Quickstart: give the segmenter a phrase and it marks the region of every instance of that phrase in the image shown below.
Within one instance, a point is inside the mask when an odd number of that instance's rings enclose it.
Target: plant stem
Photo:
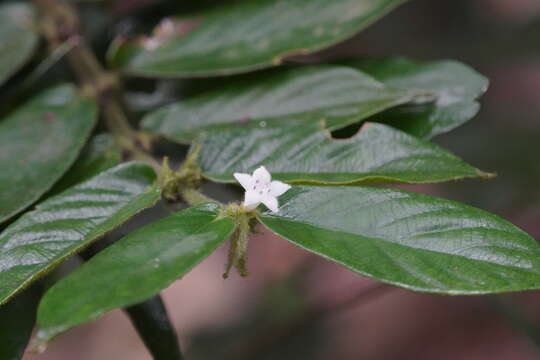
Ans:
[[[150,163],[157,171],[161,166],[146,152],[150,147],[149,139],[136,131],[130,126],[120,101],[121,93],[118,79],[114,74],[105,70],[87,45],[79,30],[79,20],[77,15],[69,4],[55,0],[33,0],[41,12],[41,26],[51,48],[55,49],[67,43],[71,44],[72,48],[67,52],[66,57],[79,82],[83,92],[95,98],[99,105],[106,123],[118,144],[128,152],[134,158]],[[156,360],[179,360],[183,359],[173,326],[171,324],[160,296],[156,296],[147,301],[125,309],[144,342]],[[80,254],[87,259],[92,253]]]
[[[161,297],[158,295],[142,303],[125,308],[125,310],[133,324],[137,328],[139,333],[147,348],[149,349],[155,360],[182,360],[183,358],[178,343],[175,331],[171,324],[164,304]]]
[[[119,80],[115,74],[104,69],[81,35],[79,28],[79,19],[75,11],[69,4],[55,0],[33,0],[41,12],[41,26],[50,46],[53,50],[67,43],[72,44],[72,48],[66,55],[67,61],[74,72],[81,86],[83,92],[97,100],[107,125],[119,145],[133,158],[147,162],[157,170],[161,165],[146,152],[150,147],[150,141],[149,137],[133,129],[130,124],[121,105],[121,94]]]
[[[216,202],[220,203],[218,201],[209,197],[197,190],[198,189],[187,187],[185,187],[180,190],[180,193],[183,199],[188,205],[193,206],[209,202]]]

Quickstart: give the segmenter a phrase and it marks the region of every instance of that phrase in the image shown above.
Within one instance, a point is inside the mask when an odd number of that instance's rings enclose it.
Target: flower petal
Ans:
[[[233,175],[240,184],[246,191],[248,190],[252,190],[253,184],[254,182],[251,175],[243,173],[234,173]]]
[[[270,195],[271,195],[275,197],[281,196],[283,194],[291,188],[291,186],[287,184],[280,181],[272,181],[270,185]]]
[[[276,213],[278,212],[278,201],[276,197],[271,196],[267,195],[262,198],[262,203],[269,209],[273,212]]]
[[[271,176],[264,166],[260,166],[260,167],[256,169],[253,173],[253,178],[254,182],[257,182],[261,184],[269,184],[271,180]]]
[[[262,198],[259,192],[247,190],[245,194],[244,202],[244,206],[250,209],[254,209],[262,202]]]

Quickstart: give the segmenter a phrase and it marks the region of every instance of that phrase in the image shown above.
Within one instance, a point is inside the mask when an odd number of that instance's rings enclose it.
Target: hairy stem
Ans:
[[[56,0],[34,0],[41,13],[40,24],[44,34],[51,48],[55,49],[67,43],[73,45],[66,55],[67,61],[77,77],[83,92],[97,100],[107,125],[118,143],[122,147],[134,158],[148,162],[157,170],[160,166],[146,151],[150,146],[148,138],[135,131],[130,125],[120,102],[121,94],[118,80],[114,74],[105,70],[101,65],[81,35],[79,29],[79,19],[76,13],[69,4]],[[144,342],[156,360],[179,360],[183,359],[174,329],[171,324],[161,298],[157,296],[145,302],[125,309]],[[94,254],[88,252],[81,255],[86,259]]]
[[[150,147],[150,139],[145,135],[134,130],[130,125],[120,101],[121,95],[120,84],[115,74],[104,69],[81,35],[79,27],[79,19],[75,11],[69,4],[56,0],[34,0],[41,13],[40,24],[43,32],[48,41],[49,45],[53,50],[67,43],[73,45],[66,55],[67,60],[78,80],[84,93],[95,98],[99,104],[104,118],[107,125],[119,145],[126,150],[131,157],[150,163],[156,170],[161,166],[150,156],[146,152]]]
[[[226,216],[232,218],[235,223],[235,230],[230,239],[230,244],[228,256],[228,260],[223,278],[228,278],[231,269],[235,267],[239,274],[243,277],[248,276],[247,265],[247,253],[250,234],[254,232],[254,228],[258,222],[256,220],[256,212],[241,205],[237,204],[230,204],[222,209],[222,216]]]
[[[207,196],[196,189],[188,187],[183,187],[180,191],[182,197],[185,202],[190,205],[193,206],[204,203],[209,202],[218,202],[218,201]]]

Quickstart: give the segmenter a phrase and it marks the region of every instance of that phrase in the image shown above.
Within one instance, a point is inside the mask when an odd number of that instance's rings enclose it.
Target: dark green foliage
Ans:
[[[133,232],[126,226],[124,236],[108,247],[100,246],[92,258],[47,289],[37,309],[38,345],[43,345],[62,332],[118,308],[125,308],[155,359],[182,359],[176,336],[158,292],[183,276],[230,238],[229,264],[245,276],[249,237],[260,224],[293,243],[353,271],[385,283],[420,292],[470,295],[540,289],[540,245],[526,233],[499,217],[470,206],[411,192],[365,185],[395,183],[422,184],[491,176],[428,140],[470,120],[479,110],[478,98],[487,90],[488,80],[464,64],[453,61],[418,62],[399,57],[350,59],[323,64],[280,66],[286,60],[322,49],[352,37],[405,0],[235,0],[181,5],[168,1],[145,5],[139,12],[121,8],[125,23],[139,31],[148,28],[148,19],[160,14],[166,15],[148,36],[127,37],[108,12],[107,3],[84,5],[84,18],[67,1],[37,0],[0,5],[0,87],[9,79],[10,99],[5,99],[0,121],[0,342],[0,359],[20,359],[32,330],[38,298],[25,289],[73,255],[159,201],[185,203],[189,208],[166,207],[172,213]],[[245,203],[222,204],[199,191],[204,180],[222,183],[241,181],[244,188],[257,196],[280,197],[279,212],[269,212]],[[99,16],[88,32],[101,50],[95,53],[79,26],[80,19],[90,19]],[[144,106],[129,108],[124,101],[124,89],[144,100]],[[247,176],[264,165],[275,179]],[[76,84],[59,84],[51,68]],[[155,97],[140,96],[136,91],[152,92],[148,85],[156,86]],[[127,75],[149,78],[121,83]],[[193,11],[163,14],[165,9],[188,9]],[[47,45],[35,52],[40,35]],[[28,62],[30,76],[20,69]],[[218,80],[194,78],[225,76]]]

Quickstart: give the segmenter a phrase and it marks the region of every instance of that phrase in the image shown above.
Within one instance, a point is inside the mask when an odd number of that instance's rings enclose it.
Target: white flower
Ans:
[[[271,181],[271,176],[264,166],[261,166],[254,171],[252,175],[241,173],[234,173],[234,177],[242,186],[246,190],[244,202],[245,207],[251,210],[255,209],[258,205],[262,203],[273,212],[278,212],[278,202],[277,197],[282,195],[291,188],[291,186],[280,181]]]

